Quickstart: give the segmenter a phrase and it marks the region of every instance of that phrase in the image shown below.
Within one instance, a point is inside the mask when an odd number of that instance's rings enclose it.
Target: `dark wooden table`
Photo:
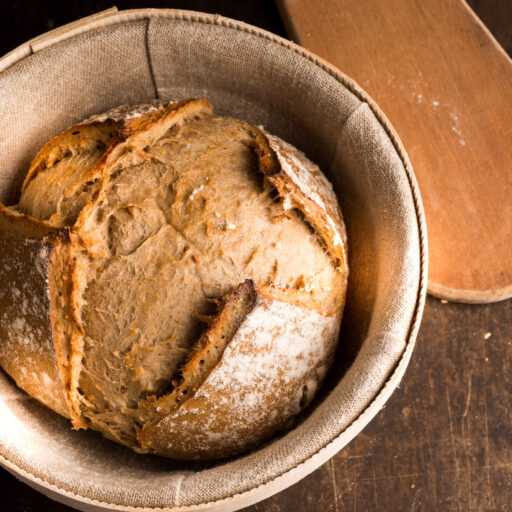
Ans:
[[[428,298],[416,350],[402,383],[384,408],[362,433],[326,464],[294,486],[246,510],[253,512],[368,511],[455,511],[512,511],[512,377],[512,301],[482,306],[448,303]],[[109,7],[112,2],[87,0],[62,2],[42,0],[4,1],[0,26],[0,54],[4,54],[28,39],[52,28]],[[192,0],[188,1],[117,1],[118,8],[151,7],[172,7],[220,13],[264,28],[280,35],[286,35],[273,1]],[[73,509],[54,502],[21,483],[5,471],[0,469],[0,510],[16,512],[65,512]],[[512,55],[512,0],[471,0],[470,3],[507,51]]]

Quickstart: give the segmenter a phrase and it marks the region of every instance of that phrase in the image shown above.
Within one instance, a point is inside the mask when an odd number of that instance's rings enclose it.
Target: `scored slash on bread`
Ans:
[[[317,166],[308,161],[297,149],[284,141],[262,130],[252,127],[255,137],[254,146],[260,162],[260,169],[277,190],[280,196],[290,203],[288,208],[296,208],[302,212],[306,220],[319,235],[326,248],[341,268],[346,264],[346,235],[344,225],[340,221],[341,217],[338,205],[330,184],[323,174],[319,172]],[[316,192],[321,189],[324,194]]]
[[[250,297],[252,307],[241,320],[238,328],[225,347],[221,358],[203,374],[204,379],[192,395],[179,405],[145,423],[136,436],[143,451],[155,453],[178,459],[203,460],[227,457],[255,447],[282,429],[290,426],[292,419],[311,402],[333,360],[339,332],[339,317],[322,315],[288,303],[267,298],[249,283],[245,283],[236,291]],[[217,343],[220,331],[213,330],[210,344]],[[226,303],[233,299],[231,295]]]
[[[158,399],[154,397],[148,401],[150,408],[161,416],[165,416],[184,402],[192,397],[221,358],[226,346],[230,342],[243,321],[254,307],[257,294],[254,284],[251,280],[247,280],[236,287],[234,291],[223,297],[220,301],[220,312],[211,321],[208,327],[200,337],[188,361],[179,371],[175,380],[175,388],[173,392]]]
[[[54,224],[60,226],[71,225],[78,214],[82,203],[94,192],[96,183],[102,176],[102,164],[108,148],[115,147],[122,139],[120,131],[122,124],[109,119],[102,123],[96,122],[86,125],[77,125],[50,140],[41,150],[33,161],[22,186],[22,192],[19,208],[23,211],[32,211],[39,217],[44,217]],[[53,196],[60,195],[59,201],[55,203],[49,193],[41,193],[41,189],[47,190],[51,187]],[[50,168],[54,172],[47,172]]]
[[[35,158],[24,181],[20,203],[11,209],[0,205],[0,229],[3,247],[0,253],[0,303],[4,310],[0,325],[0,364],[25,391],[72,421],[75,428],[94,428],[112,439],[136,449],[184,459],[211,458],[232,455],[252,447],[284,427],[310,401],[331,362],[336,344],[347,282],[346,234],[333,189],[315,165],[289,144],[245,122],[214,116],[209,102],[201,99],[129,105],[86,120],[50,140]],[[168,298],[168,293],[183,294],[183,303],[204,309],[198,316],[206,318],[205,303],[212,297],[220,307],[202,334],[190,310],[186,321],[143,308],[156,292],[180,311],[180,300]],[[145,321],[150,314],[169,331],[162,341],[148,333],[153,325],[132,323],[133,318]],[[252,224],[277,239],[250,241]],[[192,157],[186,157],[190,147],[210,143]],[[229,193],[241,194],[235,210],[230,205]],[[236,215],[245,220],[237,226],[222,215]],[[302,260],[311,264],[311,275],[303,275]],[[269,198],[271,190],[277,191],[279,203]],[[251,352],[258,364],[249,367]],[[295,255],[295,244],[306,244]]]

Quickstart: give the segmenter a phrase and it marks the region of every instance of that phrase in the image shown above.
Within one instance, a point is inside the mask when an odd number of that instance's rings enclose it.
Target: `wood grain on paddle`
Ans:
[[[279,0],[279,6],[290,36],[297,42],[325,59],[358,82],[377,102],[398,132],[410,156],[419,184],[425,206],[429,236],[429,291],[437,296],[469,302],[491,302],[512,296],[512,61],[463,0],[330,0]]]

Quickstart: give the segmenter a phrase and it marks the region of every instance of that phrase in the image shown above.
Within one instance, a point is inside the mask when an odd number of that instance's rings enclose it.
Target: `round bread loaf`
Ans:
[[[346,237],[340,210],[329,182],[315,165],[289,144],[244,121],[214,115],[207,100],[152,102],[116,109],[72,127],[48,142],[34,159],[25,180],[18,206],[0,208],[0,272],[1,336],[0,363],[22,389],[56,411],[70,418],[75,428],[91,428],[133,449],[181,459],[210,459],[234,455],[254,447],[286,426],[309,404],[331,364],[337,342],[347,283]]]

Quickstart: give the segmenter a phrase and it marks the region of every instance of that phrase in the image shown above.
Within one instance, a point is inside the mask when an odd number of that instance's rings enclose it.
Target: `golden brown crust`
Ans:
[[[181,122],[186,118],[196,115],[201,115],[205,113],[211,113],[211,106],[206,99],[193,99],[191,100],[183,100],[175,102],[171,102],[166,106],[156,110],[152,110],[139,116],[127,119],[124,123],[121,132],[125,140],[134,135],[151,131],[156,139],[162,132],[158,129],[155,133],[155,127],[161,127],[164,133],[173,124]]]
[[[23,238],[39,240],[45,237],[61,232],[62,230],[44,221],[41,221],[30,216],[18,212],[1,204],[0,205],[0,229],[2,233],[8,233]]]
[[[89,199],[79,216],[73,230],[81,235],[81,242],[91,255],[98,257],[104,254],[101,241],[96,238],[84,236],[87,231],[86,227],[93,217],[96,205],[104,199],[104,189],[109,185],[109,175],[126,163],[124,157],[132,163],[142,163],[146,157],[137,155],[144,147],[151,144],[172,127],[180,124],[193,117],[211,114],[211,106],[205,98],[198,100],[185,100],[177,102],[172,102],[166,107],[156,111],[151,111],[141,116],[126,121],[122,128],[123,142],[109,148],[101,162],[101,174],[106,177],[96,197]]]
[[[51,255],[51,263],[49,269],[48,282],[51,304],[50,318],[53,332],[56,361],[68,406],[70,418],[75,429],[86,427],[80,417],[80,413],[76,403],[76,399],[72,391],[73,385],[72,380],[74,360],[77,356],[76,338],[80,335],[80,326],[77,322],[76,313],[73,308],[73,293],[75,288],[73,278],[74,258],[74,245],[68,234],[67,243],[59,246]]]
[[[72,151],[74,148],[101,142],[107,147],[115,145],[122,140],[121,131],[122,123],[108,119],[102,122],[93,122],[86,124],[75,125],[66,130],[46,143],[33,160],[22,186],[22,192],[25,191],[31,181],[35,179],[37,175],[45,171],[48,166],[54,165],[56,161],[62,159],[68,151]]]
[[[35,244],[30,253],[45,247],[44,280],[39,295],[47,294],[48,306],[41,316],[52,341],[38,361],[49,379],[57,402],[16,376],[22,387],[58,412],[72,418],[75,428],[96,428],[109,438],[133,447],[181,459],[226,457],[248,449],[288,425],[291,418],[307,405],[324,376],[335,348],[346,283],[345,235],[339,209],[317,167],[308,169],[307,159],[280,140],[247,123],[237,121],[228,130],[246,129],[241,138],[254,150],[261,173],[277,192],[283,204],[278,213],[300,224],[318,255],[316,268],[328,268],[339,277],[295,276],[291,286],[274,280],[278,270],[277,258],[271,275],[256,286],[249,279],[222,296],[220,311],[199,338],[194,348],[185,350],[186,358],[174,380],[171,393],[159,393],[143,401],[101,410],[97,405],[110,399],[90,392],[102,380],[87,382],[80,379],[91,372],[83,367],[87,344],[93,347],[96,341],[88,337],[83,318],[85,289],[91,284],[86,277],[88,265],[98,265],[116,254],[106,241],[105,230],[97,229],[102,203],[108,203],[107,193],[120,171],[152,161],[159,163],[158,154],[146,152],[173,127],[179,127],[190,121],[213,118],[210,103],[202,99],[171,102],[163,106],[144,106],[142,115],[130,115],[139,107],[134,106],[71,128],[45,145],[34,161],[23,186],[24,191],[71,149],[82,148],[99,139],[103,145],[88,157],[86,172],[76,177],[70,172],[67,176],[78,190],[83,179],[94,180],[94,189],[87,190],[88,195],[69,231],[58,227],[66,224],[66,215],[53,214],[49,222],[39,221],[0,206],[0,227],[11,237],[32,240]],[[199,266],[203,257],[184,227],[168,221],[178,241],[187,244],[179,258],[186,254],[188,264]],[[138,352],[151,354],[154,348],[140,343],[117,357],[128,370],[138,363]],[[212,186],[213,176],[207,175],[202,187],[184,182],[185,210],[195,207],[196,192],[206,186]],[[216,212],[212,219],[201,218],[207,232],[228,232],[237,228],[226,219],[218,221]],[[311,289],[313,279],[321,289],[324,282],[341,283],[340,289],[314,298]],[[256,159],[253,154],[235,153],[249,168]],[[136,205],[122,204],[131,222],[135,217]],[[256,246],[245,264],[244,273],[258,257]],[[302,223],[310,226],[324,247],[324,252]],[[0,363],[16,373],[7,353]],[[24,358],[22,349],[10,352]],[[272,261],[268,260],[260,268],[272,267]],[[250,368],[251,352],[257,364]],[[267,211],[276,211],[267,200]],[[202,207],[208,206],[208,198],[203,198]],[[173,336],[160,344],[173,343]],[[89,394],[80,387],[89,385]],[[281,389],[275,397],[271,389]]]

